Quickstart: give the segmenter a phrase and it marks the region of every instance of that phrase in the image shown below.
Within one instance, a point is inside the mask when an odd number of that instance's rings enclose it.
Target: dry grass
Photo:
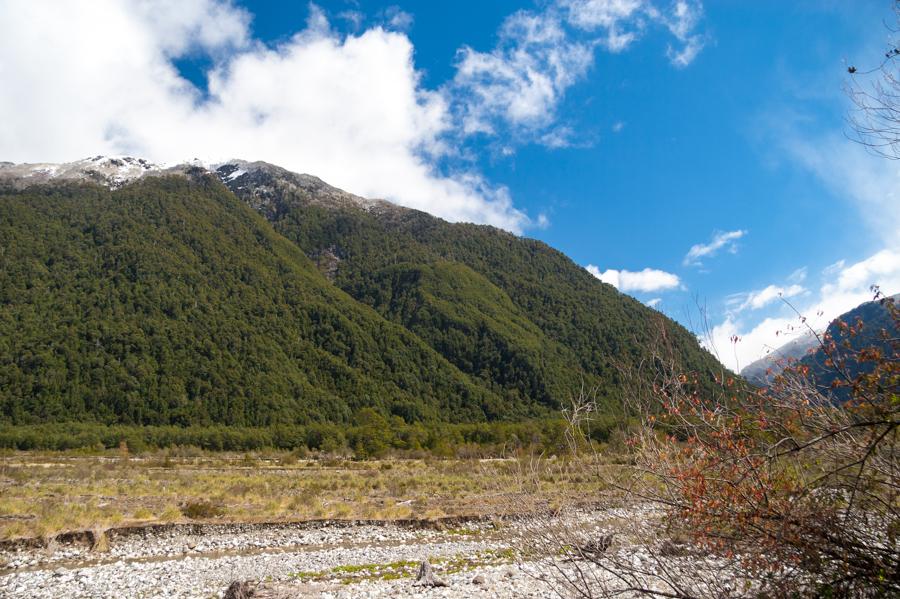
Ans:
[[[49,537],[64,531],[143,524],[197,520],[227,522],[294,521],[314,519],[392,519],[495,514],[510,505],[509,493],[523,490],[520,461],[512,460],[398,460],[358,462],[346,460],[301,460],[289,453],[231,454],[173,451],[137,457],[122,455],[112,451],[97,455],[65,453],[7,453],[0,455],[0,538]],[[523,510],[534,504],[552,505],[593,496],[598,489],[597,478],[582,475],[561,463],[559,468],[546,468],[537,480],[528,480],[527,501],[517,501]]]

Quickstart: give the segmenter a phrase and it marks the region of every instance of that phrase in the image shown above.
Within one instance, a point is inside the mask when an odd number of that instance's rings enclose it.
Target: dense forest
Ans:
[[[598,281],[553,248],[488,227],[447,223],[425,214],[384,204],[358,205],[334,188],[298,186],[293,174],[271,167],[224,179],[236,195],[208,172],[147,178],[115,190],[82,182],[0,189],[0,423],[31,426],[74,421],[112,425],[273,427],[355,422],[364,408],[405,423],[515,421],[552,416],[583,383],[597,389],[610,414],[620,413],[621,386],[615,365],[643,359],[661,323],[683,366],[712,376],[717,364],[682,327]]]
[[[361,205],[313,177],[298,175],[266,163],[241,163],[243,175],[231,177],[233,167],[225,166],[221,173],[231,189],[270,220],[276,229],[317,261],[319,268],[347,293],[414,332],[463,371],[505,390],[509,397],[525,393],[533,400],[546,397],[556,404],[567,399],[580,381],[597,390],[599,401],[612,411],[620,409],[622,387],[619,372],[651,357],[651,350],[666,345],[685,370],[702,373],[708,380],[722,374],[719,362],[698,344],[696,337],[682,326],[599,280],[560,252],[539,241],[516,236],[490,226],[448,222],[419,211],[399,208],[385,203]]]

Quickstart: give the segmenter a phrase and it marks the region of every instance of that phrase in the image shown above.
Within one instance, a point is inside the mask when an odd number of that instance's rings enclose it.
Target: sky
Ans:
[[[605,282],[689,326],[726,365],[737,370],[801,333],[801,315],[815,328],[872,297],[872,283],[888,294],[900,293],[900,162],[873,155],[850,139],[848,85],[869,85],[871,79],[847,74],[850,64],[862,71],[878,65],[893,36],[889,26],[897,23],[891,0],[818,1],[664,0],[414,1],[334,0],[326,1],[128,0],[52,1],[0,0],[0,162],[64,162],[101,154],[139,156],[161,163],[238,158],[269,161],[364,196],[385,198],[450,220],[484,223],[548,242]]]

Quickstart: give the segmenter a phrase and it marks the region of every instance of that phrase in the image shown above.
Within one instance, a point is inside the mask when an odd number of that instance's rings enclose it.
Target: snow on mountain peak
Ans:
[[[151,173],[160,172],[164,167],[143,159],[126,156],[96,156],[72,162],[59,164],[49,163],[28,163],[16,164],[4,162],[0,164],[0,180],[9,180],[16,181],[22,186],[45,183],[52,181],[90,181],[115,188]]]
[[[196,158],[177,164],[157,164],[142,158],[100,155],[66,163],[22,163],[0,162],[0,181],[19,189],[37,185],[59,182],[88,182],[116,189],[146,176],[185,175],[201,170],[218,177],[230,190],[247,199],[255,208],[273,202],[275,197],[286,193],[301,196],[306,201],[325,206],[353,206],[369,211],[396,210],[397,206],[387,201],[364,198],[331,186],[311,175],[297,173],[265,162],[234,159],[219,163],[213,163]]]

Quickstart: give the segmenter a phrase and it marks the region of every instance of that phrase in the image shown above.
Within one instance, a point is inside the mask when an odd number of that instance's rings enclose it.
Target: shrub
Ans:
[[[186,517],[193,520],[210,519],[219,517],[224,514],[224,509],[220,506],[208,501],[202,501],[200,502],[191,502],[187,503],[180,508],[181,513]]]

